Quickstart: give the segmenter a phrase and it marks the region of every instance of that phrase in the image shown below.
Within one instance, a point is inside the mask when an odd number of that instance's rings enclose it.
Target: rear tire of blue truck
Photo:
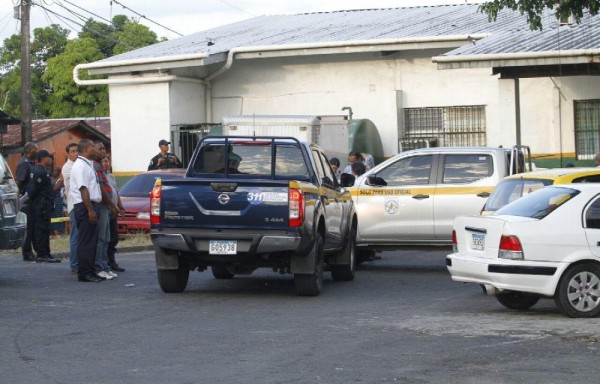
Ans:
[[[190,271],[184,258],[180,256],[177,256],[178,266],[174,269],[157,269],[157,275],[159,284],[162,290],[166,293],[179,293],[184,291],[187,285]],[[155,251],[157,258],[164,254],[163,250],[158,247]]]
[[[341,255],[343,258],[348,260],[348,264],[344,265],[331,265],[331,276],[334,281],[350,281],[354,280],[356,261],[356,251],[355,242],[356,232],[356,228],[353,226],[349,234],[346,244],[342,250]]]
[[[323,286],[324,254],[324,248],[322,236],[318,235],[315,240],[313,251],[309,257],[315,256],[315,267],[313,273],[307,274],[294,274],[295,293],[300,296],[318,296]]]

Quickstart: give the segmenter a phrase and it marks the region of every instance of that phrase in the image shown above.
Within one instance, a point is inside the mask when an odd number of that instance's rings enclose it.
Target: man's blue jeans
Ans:
[[[96,271],[109,271],[107,254],[108,244],[110,240],[110,209],[105,205],[100,203],[100,213],[98,219],[98,228],[99,232],[96,253],[95,263]]]

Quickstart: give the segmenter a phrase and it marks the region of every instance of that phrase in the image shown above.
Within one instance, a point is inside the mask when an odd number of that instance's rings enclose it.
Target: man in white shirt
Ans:
[[[75,143],[71,143],[67,145],[66,150],[68,159],[62,169],[62,174],[64,182],[64,198],[67,203],[67,210],[70,222],[70,253],[69,258],[71,270],[75,274],[78,268],[78,264],[76,254],[78,235],[78,230],[75,221],[75,215],[73,209],[73,204],[72,200],[69,196],[69,191],[72,168],[78,156],[78,145]]]
[[[94,144],[91,140],[81,140],[78,146],[79,155],[72,168],[71,173],[69,192],[69,197],[72,201],[75,214],[75,220],[79,233],[79,237],[76,252],[78,263],[78,280],[82,282],[100,282],[102,279],[96,275],[94,266],[95,260],[96,249],[98,238],[98,226],[99,204],[102,200],[102,196],[98,179],[93,164],[92,159],[95,153]]]

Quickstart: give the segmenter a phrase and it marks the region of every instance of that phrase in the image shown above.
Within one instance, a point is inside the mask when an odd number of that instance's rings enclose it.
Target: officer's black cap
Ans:
[[[37,152],[37,160],[39,161],[43,159],[44,157],[48,157],[53,158],[53,155],[46,150],[42,149]]]
[[[172,142],[167,142],[169,141],[162,139],[164,140],[160,140],[159,142],[159,146],[166,145],[172,144],[170,143]]]

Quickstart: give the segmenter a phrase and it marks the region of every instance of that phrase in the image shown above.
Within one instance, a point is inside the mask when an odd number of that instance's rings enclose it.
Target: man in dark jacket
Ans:
[[[50,255],[50,237],[51,219],[54,203],[54,191],[48,171],[52,164],[53,159],[51,154],[45,150],[40,150],[37,154],[37,164],[32,170],[27,188],[27,192],[29,196],[29,201],[32,212],[32,241],[33,247],[37,254],[36,261],[52,263],[61,262]],[[60,179],[57,184],[61,182]]]
[[[159,143],[160,152],[152,158],[148,167],[148,170],[162,169],[173,168],[182,168],[183,166],[180,160],[172,153],[168,152],[169,146],[171,143],[166,140],[160,140]]]
[[[19,189],[19,193],[24,202],[22,205],[21,210],[27,217],[27,228],[24,242],[22,246],[23,261],[35,261],[35,255],[32,251],[32,243],[31,239],[32,235],[32,229],[31,224],[33,220],[32,215],[32,211],[27,198],[22,196],[26,193],[32,170],[35,164],[38,148],[36,144],[32,142],[29,142],[24,145],[24,150],[23,155],[17,164],[16,171],[16,183]]]

